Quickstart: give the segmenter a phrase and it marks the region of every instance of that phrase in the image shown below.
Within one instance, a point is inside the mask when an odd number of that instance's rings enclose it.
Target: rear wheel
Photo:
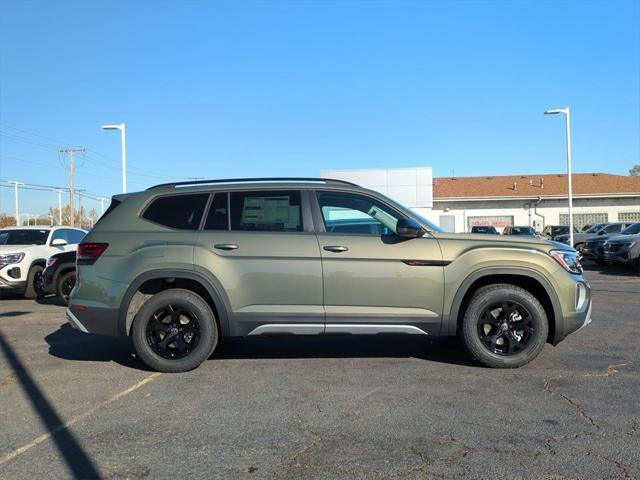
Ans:
[[[171,373],[188,371],[197,367],[211,355],[218,343],[218,330],[215,317],[209,305],[199,296],[191,291],[180,289],[171,289],[157,293],[146,301],[136,316],[132,328],[132,337],[135,350],[142,361],[154,370]]]
[[[44,270],[44,267],[40,265],[33,265],[29,271],[27,281],[27,285],[24,294],[24,298],[29,299],[33,299],[41,297],[43,295],[42,282],[42,274]]]
[[[61,276],[58,282],[56,290],[59,298],[66,306],[69,302],[69,296],[75,285],[76,281],[76,275],[75,271],[70,271]]]
[[[497,368],[515,368],[526,364],[535,358],[543,348],[548,335],[548,322],[545,310],[538,300],[529,292],[519,287],[508,284],[497,284],[484,287],[475,292],[465,312],[462,327],[462,340],[469,352],[484,365]]]

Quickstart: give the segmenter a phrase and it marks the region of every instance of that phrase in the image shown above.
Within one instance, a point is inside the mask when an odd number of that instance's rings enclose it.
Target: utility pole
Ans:
[[[16,226],[19,226],[19,206],[18,189],[19,185],[23,185],[24,183],[16,181],[9,181],[8,183],[9,183],[14,185],[15,203],[15,210]]]
[[[82,193],[86,191],[87,190],[82,190],[78,189],[77,191],[78,197],[78,201],[79,221],[79,227],[82,228],[83,220],[82,204],[81,203]]]
[[[101,197],[100,197],[99,201],[100,199],[101,213],[101,217],[104,213],[104,203],[106,199],[107,198]]]
[[[82,153],[86,152],[86,148],[82,147],[69,147],[71,148],[62,149],[58,151],[63,154],[69,153],[70,157],[70,197],[70,225],[74,227],[75,220],[74,197],[74,153]]]
[[[63,190],[59,189],[55,189],[58,194],[58,211],[59,209],[58,218],[58,224],[61,225],[62,225],[62,202],[61,197]]]

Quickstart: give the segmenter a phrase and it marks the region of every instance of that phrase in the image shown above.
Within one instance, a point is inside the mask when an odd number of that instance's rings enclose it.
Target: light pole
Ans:
[[[126,184],[126,128],[125,123],[122,123],[118,125],[112,124],[106,125],[102,125],[101,129],[108,130],[120,130],[121,134],[121,145],[122,167],[122,193],[126,193],[127,189]]]
[[[62,226],[62,206],[61,195],[64,191],[60,189],[55,189],[58,194],[58,224]]]
[[[19,209],[18,187],[23,184],[22,182],[14,181],[7,182],[14,185],[15,203],[15,210],[16,226],[19,226],[19,216],[20,218]]]
[[[574,237],[573,228],[574,224],[573,219],[573,207],[572,184],[572,171],[571,148],[570,117],[570,107],[566,107],[562,109],[557,109],[545,110],[544,115],[564,114],[566,122],[566,143],[567,165],[568,187],[568,199],[569,221],[569,231],[570,245],[574,248]]]

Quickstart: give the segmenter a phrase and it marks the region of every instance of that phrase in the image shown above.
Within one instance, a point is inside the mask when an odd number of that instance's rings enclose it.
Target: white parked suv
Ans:
[[[50,227],[46,226],[35,226],[33,227],[10,227],[0,229],[0,292],[9,292],[23,294],[25,298],[35,298],[39,295],[42,272],[46,265],[47,260],[52,254],[75,250],[86,233],[83,229],[63,226]]]

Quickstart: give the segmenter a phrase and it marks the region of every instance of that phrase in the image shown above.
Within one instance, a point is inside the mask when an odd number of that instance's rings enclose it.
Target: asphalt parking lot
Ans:
[[[65,324],[63,309],[52,298],[37,302],[10,298],[0,301],[0,478],[221,478],[273,479],[528,478],[567,479],[590,478],[640,478],[640,344],[638,337],[640,318],[640,278],[621,268],[586,271],[594,292],[593,323],[555,347],[547,346],[535,362],[518,370],[492,370],[480,367],[455,341],[384,337],[263,338],[227,341],[213,358],[192,373],[171,375],[150,372],[133,356],[129,341],[80,334]]]

